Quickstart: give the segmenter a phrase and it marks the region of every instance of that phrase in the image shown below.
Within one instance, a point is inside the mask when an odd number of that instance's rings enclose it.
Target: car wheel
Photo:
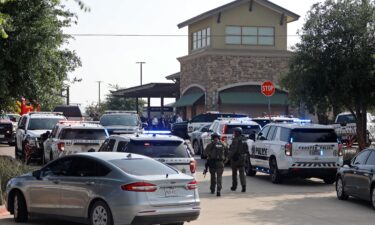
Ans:
[[[270,162],[270,170],[271,182],[275,184],[277,184],[282,183],[282,177],[278,169],[277,162],[275,158],[272,158]]]
[[[371,204],[374,210],[375,210],[375,184],[373,184],[371,190]]]
[[[344,185],[343,180],[341,177],[338,177],[336,181],[336,190],[337,198],[340,200],[347,200],[349,196],[345,193],[344,189]]]
[[[111,225],[113,224],[113,220],[112,215],[109,208],[105,202],[101,201],[97,201],[92,207],[90,213],[90,224],[93,225]]]
[[[194,140],[193,145],[194,153],[195,155],[199,154],[199,145],[198,141]]]
[[[13,202],[13,210],[14,218],[15,222],[20,223],[27,222],[28,218],[28,213],[25,199],[21,193],[17,191],[14,195]]]
[[[335,181],[336,180],[334,176],[330,176],[332,177],[327,177],[323,178],[323,181],[327,184],[333,184]]]
[[[246,166],[245,171],[247,176],[255,176],[257,172],[257,171],[252,168],[250,157],[248,157],[246,161],[247,161],[246,164]]]

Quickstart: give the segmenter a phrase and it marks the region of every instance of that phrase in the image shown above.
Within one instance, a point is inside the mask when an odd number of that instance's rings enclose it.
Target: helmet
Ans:
[[[211,138],[212,140],[216,138],[220,138],[220,135],[216,132],[215,132],[211,134]]]
[[[243,131],[241,127],[237,127],[233,129],[233,131],[237,136],[242,135]]]

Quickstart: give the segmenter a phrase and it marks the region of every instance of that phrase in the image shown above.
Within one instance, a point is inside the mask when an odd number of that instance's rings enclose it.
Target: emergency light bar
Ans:
[[[142,133],[147,134],[157,134],[166,135],[170,135],[171,133],[171,131],[161,131],[154,130],[150,131],[145,131]]]
[[[312,123],[312,120],[308,119],[294,119],[293,122],[298,123]]]
[[[63,113],[61,112],[30,112],[27,114],[32,115],[36,114],[51,115],[59,115],[63,116]]]
[[[137,114],[137,112],[135,111],[129,111],[115,110],[107,110],[106,109],[105,114],[111,114],[124,113]]]
[[[62,120],[57,123],[62,124],[68,125],[83,124],[89,124],[100,125],[99,122],[100,121],[72,121],[66,120]]]

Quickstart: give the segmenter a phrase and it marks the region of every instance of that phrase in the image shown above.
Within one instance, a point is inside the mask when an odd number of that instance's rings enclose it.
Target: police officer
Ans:
[[[239,173],[240,180],[242,187],[242,192],[246,192],[246,188],[245,169],[245,164],[246,154],[248,154],[247,149],[246,139],[242,134],[242,128],[240,127],[236,127],[238,128],[234,128],[233,133],[234,136],[232,140],[232,144],[230,146],[229,151],[229,155],[228,159],[231,160],[232,174],[232,185],[231,190],[234,191],[237,189],[237,183],[238,185],[237,176],[237,170]]]
[[[217,133],[213,133],[211,136],[211,143],[207,145],[207,146],[204,153],[207,157],[207,164],[209,168],[209,171],[211,175],[211,184],[210,186],[211,194],[215,193],[216,184],[217,186],[217,196],[221,196],[220,192],[222,188],[222,176],[224,169],[224,162],[227,156],[227,149],[224,143],[220,141],[220,135]]]

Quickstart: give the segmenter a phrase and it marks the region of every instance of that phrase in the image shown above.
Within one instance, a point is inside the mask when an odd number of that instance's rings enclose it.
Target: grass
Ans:
[[[32,171],[32,168],[23,164],[19,161],[7,156],[0,156],[0,205],[5,203],[3,202],[4,198],[4,195],[7,183],[12,178],[28,172]]]

